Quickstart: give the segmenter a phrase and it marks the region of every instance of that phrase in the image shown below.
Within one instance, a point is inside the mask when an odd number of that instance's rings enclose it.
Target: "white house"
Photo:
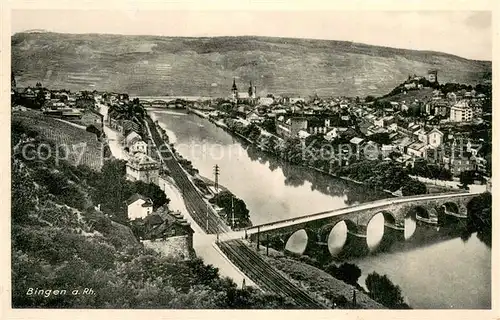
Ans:
[[[152,200],[139,194],[135,193],[130,198],[126,200],[127,208],[127,212],[129,220],[132,220],[140,218],[144,218],[153,212],[153,204]]]
[[[128,161],[126,165],[126,178],[131,181],[135,181],[139,180],[147,183],[151,183],[158,184],[159,172],[160,167],[158,163],[150,157],[144,153],[137,152],[133,157],[131,157]]]
[[[298,137],[301,139],[305,139],[311,135],[311,133],[310,135],[307,131],[303,130],[300,130],[298,133]]]
[[[347,131],[347,128],[339,128],[335,127],[333,128],[327,132],[326,132],[324,136],[325,140],[330,141],[340,136],[343,132]]]
[[[436,148],[440,146],[443,142],[443,140],[444,134],[439,130],[435,128],[433,129],[427,133],[428,138],[427,141],[431,147]]]
[[[254,111],[250,111],[250,112],[246,114],[246,120],[247,120],[252,123],[259,123],[263,121],[265,119],[262,117]]]
[[[146,154],[147,154],[148,144],[141,140],[140,141],[136,141],[130,148],[130,153],[133,154],[140,152]]]
[[[267,106],[271,105],[274,101],[275,100],[271,97],[260,97],[258,103],[261,105]]]
[[[137,133],[133,131],[126,136],[125,141],[125,146],[129,148],[130,149],[132,145],[138,141],[140,141],[142,140],[141,136]]]

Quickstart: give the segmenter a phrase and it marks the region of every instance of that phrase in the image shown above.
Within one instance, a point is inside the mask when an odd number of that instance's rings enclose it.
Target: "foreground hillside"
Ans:
[[[50,33],[17,33],[12,38],[12,67],[19,85],[34,85],[38,80],[48,87],[65,87],[69,89],[113,90],[143,95],[228,95],[233,76],[239,78],[240,90],[245,91],[249,81],[253,82],[261,96],[269,93],[307,96],[316,93],[320,95],[383,95],[407,78],[408,74],[426,74],[428,68],[438,68],[440,82],[475,84],[491,78],[491,62],[474,61],[442,53],[396,49],[336,41],[254,37],[179,38],[150,36],[100,35],[96,34],[79,35]]]
[[[239,308],[297,308],[294,304],[280,297],[263,293],[249,286],[239,290],[231,279],[220,277],[217,269],[196,258],[182,261],[175,258],[162,256],[155,252],[144,248],[128,226],[112,221],[116,218],[111,207],[108,212],[96,210],[95,205],[114,196],[112,183],[125,187],[132,187],[137,184],[125,181],[124,175],[118,175],[115,162],[106,162],[100,173],[83,166],[76,167],[64,161],[59,161],[53,156],[57,141],[49,139],[19,121],[15,120],[12,130],[12,203],[12,307],[17,308]],[[33,146],[28,154],[21,152],[27,144]],[[44,154],[34,152],[43,145]]]

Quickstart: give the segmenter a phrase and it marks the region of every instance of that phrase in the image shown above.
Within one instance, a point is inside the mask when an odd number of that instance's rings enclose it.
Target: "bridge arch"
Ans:
[[[460,209],[458,205],[454,202],[445,202],[441,207],[447,212],[453,213],[454,214],[458,214],[460,213]]]
[[[374,216],[379,213],[380,213],[383,215],[384,219],[384,224],[396,225],[396,219],[395,215],[391,212],[387,210],[381,210],[383,211],[378,211]]]
[[[330,254],[334,256],[338,255],[342,250],[347,241],[348,230],[346,222],[343,219],[334,223],[331,223],[324,226],[318,231],[318,240],[322,243],[326,245]]]
[[[309,247],[313,244],[317,242],[318,238],[317,234],[312,230],[308,228],[302,228],[292,233],[288,239],[286,239],[284,249],[289,252],[300,255],[303,255]]]
[[[353,221],[349,219],[344,219],[346,220],[343,220],[346,225],[347,229],[348,232],[356,234],[359,233],[359,228],[357,224]]]
[[[406,215],[406,217],[410,217],[413,219],[418,220],[419,218],[422,219],[429,219],[430,217],[429,211],[423,206],[412,206],[408,211]]]

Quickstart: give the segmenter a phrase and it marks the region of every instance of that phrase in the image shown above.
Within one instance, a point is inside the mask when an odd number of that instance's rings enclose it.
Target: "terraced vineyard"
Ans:
[[[12,115],[12,121],[19,121],[26,127],[36,131],[44,138],[55,143],[59,147],[66,151],[67,160],[74,165],[85,165],[95,170],[101,170],[103,159],[103,150],[104,144],[100,141],[98,141],[96,135],[71,125],[46,116],[38,112],[32,110],[24,112],[14,112]]]

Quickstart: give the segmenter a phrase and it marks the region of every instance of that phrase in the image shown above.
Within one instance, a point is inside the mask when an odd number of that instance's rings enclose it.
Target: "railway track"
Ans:
[[[232,231],[219,216],[212,210],[208,207],[207,203],[195,188],[193,184],[188,178],[186,174],[169,149],[170,148],[164,147],[165,143],[158,132],[155,125],[151,119],[147,116],[146,120],[148,125],[154,142],[160,152],[162,163],[167,166],[173,179],[181,190],[187,208],[193,218],[197,223],[205,232],[214,234],[223,232]]]
[[[266,262],[255,252],[248,247],[240,240],[232,240],[224,242],[219,242],[219,247],[237,266],[244,273],[265,291],[293,299],[298,306],[305,309],[324,309],[325,306],[316,301],[305,292],[292,283]],[[160,152],[161,160],[168,168],[172,177],[180,188],[188,210],[193,218],[202,229],[209,233],[222,233],[232,231],[219,216],[209,208],[206,202],[196,189],[172,154],[169,148],[163,147],[165,143],[158,132],[155,125],[151,119],[147,117],[147,122],[154,142]]]
[[[299,308],[308,309],[325,309],[326,307],[314,299],[301,289],[297,287],[261,258],[258,253],[252,250],[240,240],[228,240],[230,241],[220,242],[217,244],[233,263],[263,290],[275,294],[293,299]]]

